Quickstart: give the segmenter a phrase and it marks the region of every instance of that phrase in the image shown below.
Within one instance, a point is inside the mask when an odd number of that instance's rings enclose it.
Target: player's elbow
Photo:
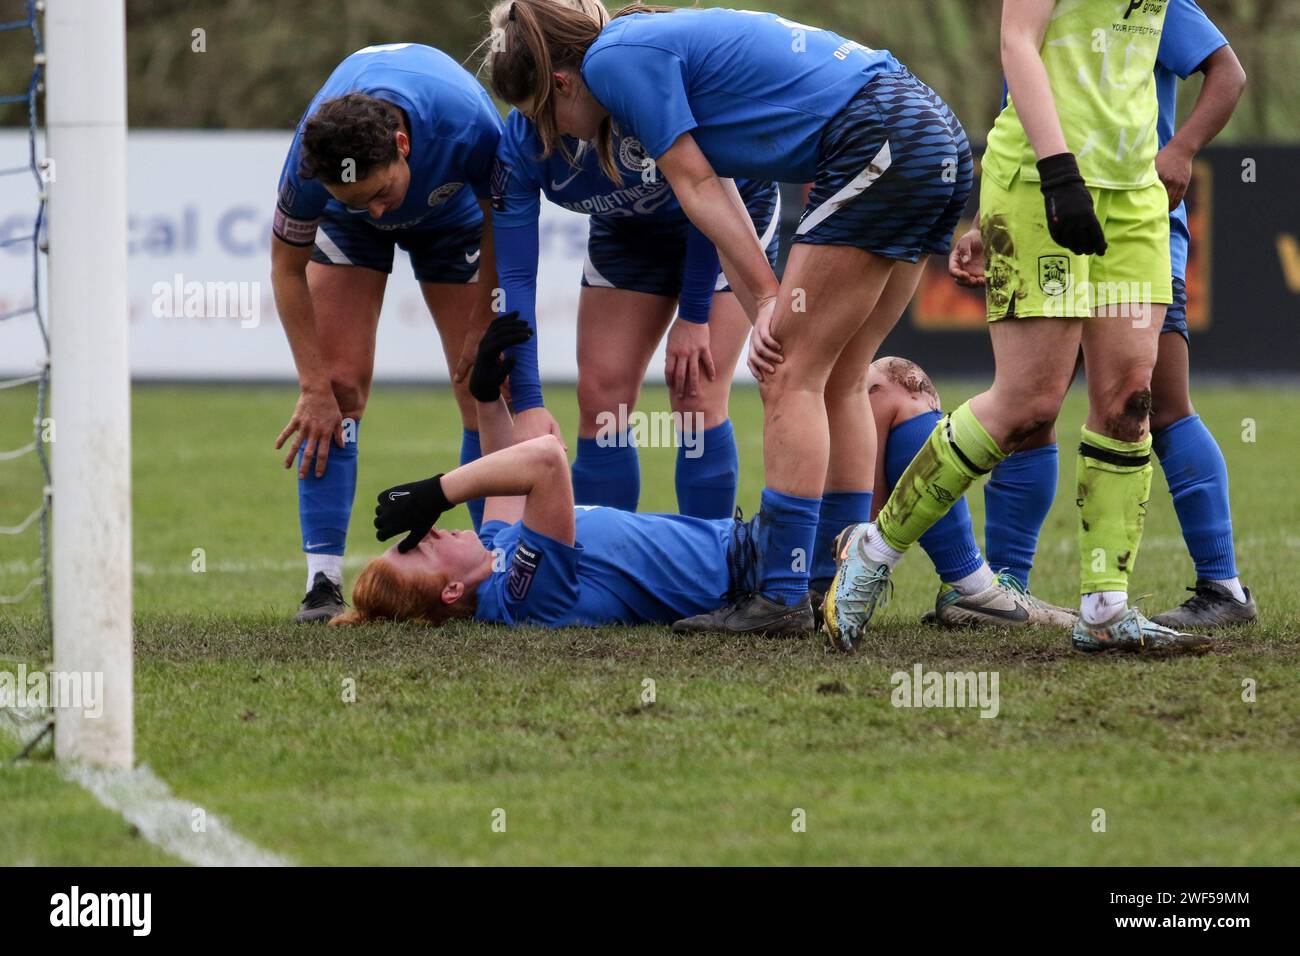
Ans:
[[[657,161],[658,167],[668,181],[679,202],[684,208],[688,208],[695,202],[706,198],[712,184],[719,182],[718,176],[689,133],[683,133],[675,142]]]
[[[1220,85],[1223,90],[1231,95],[1234,101],[1239,99],[1247,84],[1247,75],[1240,61],[1230,46],[1223,46],[1211,55],[1205,65],[1206,79]]]
[[[537,476],[541,478],[549,478],[568,469],[567,453],[561,440],[553,434],[547,434],[529,440],[528,444]]]
[[[1000,60],[1004,75],[1010,77],[1026,53],[1033,56],[1038,56],[1037,46],[1032,41],[1027,33],[1017,29],[1009,29],[1005,25],[1000,34]]]
[[[307,264],[310,259],[311,247],[300,247],[286,242],[273,235],[271,246],[271,275],[274,282],[296,279],[305,280]]]
[[[1232,88],[1235,94],[1235,98],[1240,99],[1247,85],[1247,75],[1239,60],[1233,55],[1231,67],[1230,80],[1232,84]]]
[[[708,199],[706,185],[710,180],[717,178],[710,172],[701,172],[697,170],[680,170],[666,177],[681,208],[691,217],[692,211],[697,216],[707,215],[707,211],[704,206]],[[698,222],[698,218],[691,221]]]

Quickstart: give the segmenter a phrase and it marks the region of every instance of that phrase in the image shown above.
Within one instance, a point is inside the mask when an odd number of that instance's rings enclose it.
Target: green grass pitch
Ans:
[[[1059,632],[934,632],[915,623],[935,595],[931,569],[919,551],[899,568],[896,593],[861,654],[840,656],[816,640],[676,640],[663,628],[507,632],[486,626],[301,629],[287,623],[302,592],[294,481],[271,446],[296,397],[288,387],[137,387],[134,393],[134,514],[137,754],[182,798],[222,817],[250,840],[302,864],[707,864],[1295,864],[1300,861],[1300,575],[1300,499],[1289,486],[1300,441],[1300,391],[1259,387],[1203,387],[1195,397],[1229,459],[1241,570],[1262,606],[1263,624],[1223,639],[1216,653],[1194,660],[1086,659]],[[60,775],[48,758],[12,764],[8,739],[0,740],[0,861],[47,864],[146,864],[170,860]],[[377,386],[362,432],[360,473],[348,573],[381,548],[370,532],[370,504],[379,488],[455,465],[460,427],[447,392]],[[991,720],[972,710],[894,709],[889,675],[919,663],[934,671],[998,671],[1002,710]],[[1181,600],[1193,576],[1159,470],[1133,589],[1154,610]],[[1073,455],[1063,455],[1058,500],[1043,534],[1034,590],[1062,603],[1073,603]],[[761,485],[761,408],[754,390],[738,390],[731,406],[742,448],[741,505],[754,507]],[[47,660],[36,600],[0,610],[0,666]],[[18,521],[34,505],[39,483],[32,458],[0,464],[0,526]],[[674,510],[673,451],[643,449],[643,510]],[[35,531],[0,541],[0,593],[13,593],[32,576]],[[0,451],[29,441],[33,392],[0,391]],[[1062,448],[1072,448],[1084,407],[1076,389],[1061,418]],[[577,421],[571,387],[547,392],[562,425]],[[975,390],[973,383],[942,382],[950,408]],[[666,408],[663,389],[647,389],[642,408]],[[656,703],[641,702],[646,679],[655,681]],[[356,681],[356,702],[343,702],[345,680]],[[1245,680],[1255,681],[1256,702],[1242,701]],[[1105,810],[1106,832],[1094,832],[1094,810]],[[970,496],[979,530],[983,496]]]

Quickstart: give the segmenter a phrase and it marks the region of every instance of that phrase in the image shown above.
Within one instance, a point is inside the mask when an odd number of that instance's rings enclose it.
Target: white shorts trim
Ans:
[[[849,201],[859,195],[872,185],[892,164],[890,145],[887,140],[868,166],[848,184],[823,204],[806,216],[797,229],[796,234],[805,235],[836,212]]]
[[[768,246],[771,242],[779,229],[782,209],[780,189],[778,185],[775,194],[771,219],[764,233],[759,239],[759,243],[765,254]],[[715,292],[721,292],[727,290],[729,286],[729,282],[724,272],[720,269],[717,281],[715,285]]]
[[[316,233],[315,244],[333,264],[353,265],[348,258],[331,238],[323,227],[319,227]]]
[[[614,284],[601,275],[588,254],[584,261],[584,276],[587,286],[607,288],[615,288]]]

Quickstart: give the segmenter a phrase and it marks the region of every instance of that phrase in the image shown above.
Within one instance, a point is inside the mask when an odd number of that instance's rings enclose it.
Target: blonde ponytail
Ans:
[[[600,0],[505,0],[492,8],[489,15],[491,31],[485,43],[489,47],[484,62],[494,94],[513,105],[527,104],[543,146],[543,158],[559,151],[572,165],[575,161],[556,125],[554,106],[555,94],[554,71],[562,68],[579,72],[586,52],[611,18]],[[622,177],[614,158],[611,119],[604,119],[595,144],[602,170],[612,182],[622,185]]]

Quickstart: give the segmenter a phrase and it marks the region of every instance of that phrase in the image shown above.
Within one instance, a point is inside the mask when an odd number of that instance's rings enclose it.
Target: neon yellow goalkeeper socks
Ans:
[[[975,480],[989,472],[1006,457],[975,416],[968,401],[940,421],[897,482],[877,519],[877,528],[886,542],[897,551],[904,551],[941,518]]]
[[[1151,462],[1152,439],[1149,435],[1141,442],[1126,442],[1100,435],[1084,427],[1077,460],[1081,594],[1105,591],[1127,591],[1128,577],[1135,564],[1149,498],[1153,470]]]

